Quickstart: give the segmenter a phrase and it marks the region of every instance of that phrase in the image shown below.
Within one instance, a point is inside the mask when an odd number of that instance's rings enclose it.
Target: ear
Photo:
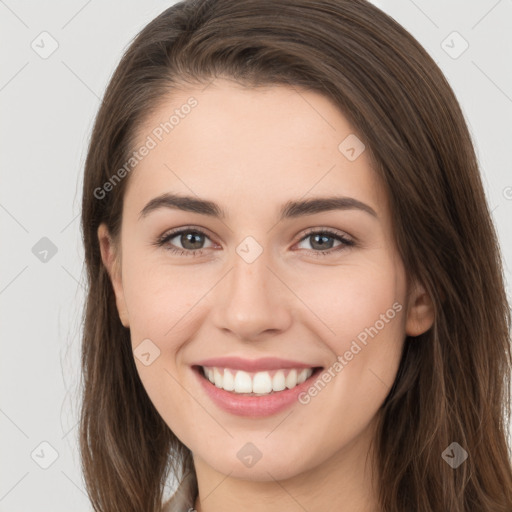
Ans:
[[[406,323],[405,330],[407,335],[414,337],[424,333],[432,326],[435,318],[435,312],[433,303],[430,297],[421,284],[414,282],[408,299]]]
[[[116,245],[111,237],[106,224],[102,223],[98,228],[97,232],[98,236],[102,260],[110,277],[116,298],[116,303],[120,319],[124,327],[129,328],[129,317],[125,301],[122,281],[119,249]]]

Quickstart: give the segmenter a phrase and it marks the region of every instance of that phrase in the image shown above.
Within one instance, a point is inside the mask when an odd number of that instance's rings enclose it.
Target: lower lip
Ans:
[[[322,369],[316,369],[308,379],[294,388],[272,393],[268,395],[256,396],[241,395],[218,388],[202,375],[202,369],[195,367],[193,370],[207,394],[214,403],[222,409],[232,414],[240,416],[259,417],[269,416],[284,410],[298,401],[298,395],[306,390]]]

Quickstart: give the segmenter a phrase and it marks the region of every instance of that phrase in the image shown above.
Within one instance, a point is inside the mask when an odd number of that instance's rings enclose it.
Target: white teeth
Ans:
[[[301,384],[302,383],[309,377],[308,373],[308,369],[302,369],[298,375],[297,378],[297,384]]]
[[[253,383],[252,388],[253,393],[264,394],[270,393],[272,390],[272,380],[268,372],[257,372],[253,379]]]
[[[234,382],[234,391],[237,393],[252,393],[252,380],[250,376],[247,372],[243,371],[237,371]]]
[[[286,388],[284,372],[280,370],[275,373],[275,374],[272,380],[272,389],[275,391],[281,391],[285,389]]]
[[[286,386],[286,387],[290,389],[296,386],[297,384],[297,371],[294,369],[292,369],[287,376],[285,380]]]
[[[226,369],[225,371],[224,369],[223,386],[221,387],[227,391],[233,391],[235,388],[235,384],[234,377],[231,371]]]
[[[217,368],[214,368],[214,383],[216,387],[222,388],[223,386],[223,376]]]
[[[310,377],[313,372],[313,368],[282,370],[277,370],[272,377],[268,371],[257,372],[252,374],[241,370],[232,370],[221,368],[215,368],[203,367],[204,374],[216,387],[239,394],[253,393],[259,395],[264,395],[285,390],[286,388],[291,389],[302,383]]]

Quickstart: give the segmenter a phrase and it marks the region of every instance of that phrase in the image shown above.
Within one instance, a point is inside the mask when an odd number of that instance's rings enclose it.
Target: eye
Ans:
[[[316,256],[325,256],[342,250],[348,247],[354,246],[355,242],[344,235],[343,233],[332,230],[328,228],[319,229],[315,228],[316,229],[309,230],[299,243],[309,240],[310,245],[315,249],[307,251]],[[332,240],[336,240],[341,243],[336,247],[332,247],[333,244]]]
[[[209,237],[201,229],[188,227],[167,233],[157,240],[156,245],[159,246],[165,246],[166,249],[176,254],[186,256],[197,256],[202,254],[203,250],[202,244],[204,243],[204,239]],[[177,243],[181,244],[181,247],[176,247],[175,244],[170,242],[175,239],[177,239]]]
[[[199,228],[191,227],[182,228],[166,233],[156,241],[155,245],[162,247],[174,254],[182,256],[200,256],[205,248],[203,246],[205,239],[209,239],[206,233]],[[314,248],[306,251],[315,256],[322,256],[334,253],[355,245],[355,242],[344,235],[343,233],[326,228],[319,229],[315,228],[308,231],[299,242],[299,244],[307,240],[311,240],[310,245]],[[332,240],[337,240],[340,244],[334,248]],[[175,238],[176,242],[172,242]],[[175,246],[179,244],[182,246]]]

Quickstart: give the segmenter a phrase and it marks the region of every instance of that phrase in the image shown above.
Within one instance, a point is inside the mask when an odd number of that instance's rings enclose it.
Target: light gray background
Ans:
[[[54,0],[48,2],[0,0],[0,43],[1,159],[0,218],[3,248],[0,252],[1,375],[0,415],[0,511],[91,511],[84,489],[77,449],[80,321],[84,297],[84,269],[79,224],[83,164],[92,125],[103,91],[126,46],[140,29],[173,2]],[[374,2],[408,29],[426,48],[445,73],[459,99],[475,142],[488,198],[497,225],[505,261],[507,280],[510,284],[512,193],[511,131],[512,107],[512,0],[383,0]],[[31,250],[45,236],[56,246],[56,255],[49,252],[44,263]],[[55,52],[44,59],[30,45],[34,45],[40,53],[51,49],[52,39],[59,44]],[[52,449],[39,443],[48,442],[58,454],[54,462]],[[464,38],[470,47],[455,59],[464,47]],[[53,462],[46,470],[39,466]]]

